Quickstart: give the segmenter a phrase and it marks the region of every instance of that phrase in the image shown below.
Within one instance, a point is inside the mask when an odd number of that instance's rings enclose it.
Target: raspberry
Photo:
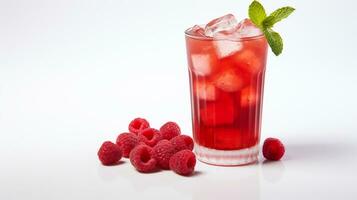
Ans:
[[[137,171],[145,173],[151,172],[155,170],[156,168],[156,161],[152,156],[152,148],[146,145],[139,145],[133,149],[130,154],[130,160],[131,164],[135,167]]]
[[[142,142],[151,147],[155,146],[162,138],[160,133],[159,130],[152,128],[148,128],[139,132],[138,135],[139,142]]]
[[[117,137],[116,144],[121,148],[123,153],[123,157],[128,158],[130,153],[133,148],[139,144],[139,141],[136,135],[132,133],[122,133]]]
[[[169,140],[181,134],[180,128],[177,123],[173,122],[168,122],[161,126],[160,131],[163,139],[165,139]]]
[[[169,169],[169,161],[172,155],[175,154],[176,151],[174,146],[172,145],[170,141],[166,140],[162,140],[154,147],[153,148],[153,156],[156,160],[159,167],[163,169]]]
[[[266,159],[276,161],[281,159],[285,152],[285,150],[284,146],[279,139],[273,138],[268,138],[264,141],[263,148],[263,154]]]
[[[122,157],[122,152],[119,146],[109,141],[105,141],[101,146],[97,154],[99,158],[99,159],[103,165],[112,165],[117,163]]]
[[[150,125],[148,121],[146,119],[142,118],[135,118],[135,119],[131,121],[128,128],[131,133],[133,133],[138,134],[140,131],[150,127]]]
[[[187,149],[192,151],[194,146],[192,138],[186,135],[180,135],[175,137],[170,140],[171,143],[175,148],[177,152],[183,150]]]
[[[195,155],[192,151],[188,150],[183,150],[178,152],[172,156],[169,163],[170,165],[170,169],[174,171],[175,173],[186,176],[190,175],[194,170],[196,163],[196,159]]]

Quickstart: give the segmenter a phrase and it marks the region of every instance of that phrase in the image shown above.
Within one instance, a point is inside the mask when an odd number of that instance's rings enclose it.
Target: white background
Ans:
[[[285,40],[285,48],[283,54],[277,58],[270,52],[266,81],[262,135],[263,139],[271,136],[280,138],[286,144],[286,155],[281,162],[266,163],[261,157],[259,164],[232,168],[215,167],[198,163],[194,177],[180,177],[169,171],[144,175],[136,172],[127,161],[115,167],[101,167],[96,156],[97,149],[104,140],[114,140],[119,133],[127,130],[127,124],[133,118],[139,116],[147,118],[155,128],[169,120],[178,121],[184,133],[191,134],[190,103],[184,37],[183,31],[191,25],[205,23],[214,18],[231,12],[240,18],[247,17],[248,0],[192,1],[169,1],[107,0],[97,1],[59,0],[55,1],[35,0],[0,0],[0,199],[158,199],[255,199],[357,199],[357,193],[355,189],[357,141],[357,96],[356,25],[357,13],[355,0],[328,1],[316,0],[262,1],[269,11],[288,4],[297,8],[296,13],[275,27]]]

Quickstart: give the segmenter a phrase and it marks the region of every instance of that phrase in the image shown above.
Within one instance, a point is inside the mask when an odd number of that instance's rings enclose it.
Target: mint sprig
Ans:
[[[263,21],[263,26],[265,27],[269,27],[269,28],[273,27],[273,25],[285,18],[287,18],[295,9],[291,7],[283,7],[278,9],[272,13],[266,18]]]
[[[295,9],[291,7],[288,6],[280,8],[271,13],[268,17],[263,6],[258,1],[254,0],[249,7],[248,13],[251,20],[257,27],[259,27],[264,34],[274,54],[277,56],[281,54],[283,49],[283,41],[280,35],[271,28],[275,25],[275,24],[283,19],[287,18]]]
[[[266,28],[263,32],[274,54],[277,56],[281,54],[283,49],[283,41],[280,35],[276,32],[269,28],[267,30]]]
[[[253,1],[249,7],[249,11],[248,12],[250,18],[253,23],[259,27],[261,27],[260,26],[266,17],[267,17],[266,12],[263,6],[257,1]]]

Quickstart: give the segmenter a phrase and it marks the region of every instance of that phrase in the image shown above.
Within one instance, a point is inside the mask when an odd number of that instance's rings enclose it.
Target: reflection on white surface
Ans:
[[[171,178],[177,175],[173,174],[169,174],[173,172],[167,170],[163,170],[151,173],[140,173],[135,170],[131,165],[129,161],[128,164],[130,169],[125,172],[127,173],[118,173],[120,178],[120,179],[124,180],[133,187],[133,188],[141,191],[144,192],[153,188],[170,187],[176,180]]]
[[[356,146],[352,144],[347,141],[343,141],[343,138],[339,138],[335,140],[330,139],[329,136],[333,134],[326,134],[327,139],[322,140],[313,142],[309,141],[305,142],[291,142],[287,147],[288,151],[285,160],[290,160],[308,163],[311,162],[315,163],[322,160],[335,162],[338,160],[347,158],[351,157],[356,148]],[[336,135],[336,133],[332,135]]]
[[[280,180],[281,180],[284,174],[285,169],[284,162],[282,161],[268,161],[266,160],[262,162],[261,167],[262,175],[265,181],[271,182],[272,183],[276,183]]]
[[[118,167],[120,167],[120,166],[128,163],[130,161],[123,161],[125,159],[123,159],[116,164],[111,166],[103,166],[100,164],[99,163],[101,162],[98,162],[98,174],[102,181],[103,180],[105,182],[110,182],[116,180],[120,175],[118,172]]]
[[[260,199],[260,174],[258,166],[252,166],[250,170],[244,170],[240,172],[237,170],[234,172],[231,170],[226,170],[226,168],[222,168],[216,171],[217,178],[210,176],[202,177],[196,181],[191,190],[193,199],[196,200],[205,199],[209,200],[226,199],[249,199],[256,200]],[[237,175],[232,176],[232,172]]]
[[[179,176],[170,171],[165,170],[147,174],[143,174],[136,172],[129,162],[123,163],[123,167],[119,166],[114,179],[118,179],[127,183],[128,186],[135,191],[136,195],[144,196],[161,195],[161,196],[165,194],[154,194],[153,191],[162,190],[178,192],[175,198],[185,198],[197,200],[200,199],[211,200],[216,200],[221,198],[228,199],[249,199],[256,200],[260,199],[260,168],[258,164],[248,166],[236,167],[219,167],[207,165],[199,162],[197,164],[196,171],[191,177],[185,177]],[[100,178],[104,181],[108,181],[108,178],[115,172],[112,169],[108,170],[101,166],[98,169]]]
[[[319,180],[323,171],[315,167],[316,164],[327,164],[332,160],[347,159],[352,156],[354,150],[352,146],[347,144],[342,145],[325,143],[316,143],[312,144],[300,142],[286,144],[286,154],[281,161],[268,161],[260,156],[260,162],[252,165],[236,167],[219,167],[197,162],[196,173],[190,177],[185,177],[179,176],[170,171],[160,171],[148,174],[141,174],[135,171],[128,161],[117,167],[118,171],[99,166],[99,175],[103,181],[112,181],[109,177],[114,177],[119,182],[125,182],[128,187],[136,194],[136,198],[167,196],[171,194],[176,194],[171,199],[215,200],[220,199],[249,199],[256,200],[273,198],[275,192],[280,188],[285,188],[286,191],[278,194],[277,197],[287,197],[290,193],[294,194],[296,198],[306,198],[308,194],[297,193],[290,188],[299,187],[305,191],[312,189],[307,185],[302,185],[308,180]],[[316,196],[320,198],[327,196],[319,192]],[[330,163],[328,166],[334,168],[334,165],[339,163]],[[167,194],[160,194],[160,190],[165,190]],[[315,174],[308,176],[306,180],[306,174]],[[330,196],[334,196],[333,192]]]

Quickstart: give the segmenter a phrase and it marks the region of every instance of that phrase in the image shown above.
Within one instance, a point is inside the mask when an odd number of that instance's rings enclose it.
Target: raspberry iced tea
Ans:
[[[256,161],[259,149],[261,118],[265,69],[267,53],[267,42],[262,33],[247,19],[237,23],[233,15],[227,15],[212,21],[205,26],[194,26],[186,31],[186,42],[189,70],[191,96],[193,131],[195,149],[198,159],[204,162],[217,165],[239,165],[251,163]]]

